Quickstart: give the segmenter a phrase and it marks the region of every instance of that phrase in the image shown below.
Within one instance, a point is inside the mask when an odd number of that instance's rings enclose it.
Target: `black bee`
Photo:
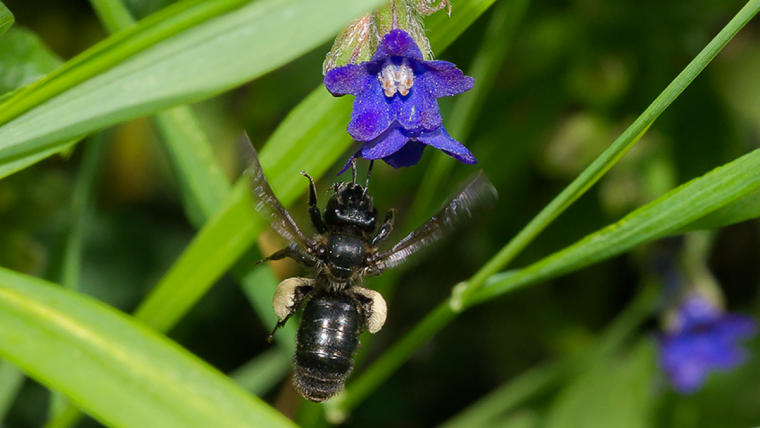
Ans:
[[[353,181],[337,183],[322,215],[317,207],[317,194],[313,179],[304,172],[300,173],[309,180],[308,212],[317,234],[311,238],[304,234],[273,193],[261,168],[257,155],[248,141],[249,165],[247,172],[257,211],[269,219],[273,228],[291,244],[259,262],[282,259],[288,257],[314,270],[314,278],[293,277],[282,281],[276,289],[273,300],[274,311],[279,320],[272,334],[280,327],[305,303],[296,341],[294,385],[303,398],[319,403],[341,391],[353,367],[353,358],[359,346],[359,336],[362,331],[378,332],[385,322],[387,309],[385,301],[379,293],[359,286],[363,277],[380,275],[386,270],[402,263],[412,254],[442,237],[464,218],[471,216],[471,209],[477,205],[495,200],[498,192],[482,173],[477,174],[432,218],[387,251],[378,249],[393,229],[394,209],[389,210],[376,234],[377,211],[367,190],[372,164],[369,169],[365,187],[356,183],[356,167],[352,165]]]

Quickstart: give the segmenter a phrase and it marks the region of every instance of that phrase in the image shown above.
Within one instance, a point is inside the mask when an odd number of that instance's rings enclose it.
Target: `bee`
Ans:
[[[291,244],[259,262],[290,258],[313,270],[313,278],[295,277],[284,280],[277,286],[273,299],[273,307],[278,321],[270,337],[303,306],[301,322],[297,332],[293,382],[296,389],[304,398],[314,402],[322,402],[343,390],[347,378],[353,368],[353,358],[360,344],[359,335],[363,332],[377,333],[385,323],[387,311],[386,303],[381,294],[360,286],[364,277],[375,276],[406,261],[409,256],[443,237],[464,219],[472,216],[472,209],[496,199],[498,193],[482,172],[477,173],[444,206],[437,214],[388,250],[379,250],[393,229],[395,209],[389,209],[381,226],[377,228],[377,210],[368,191],[372,162],[369,167],[366,184],[362,186],[356,182],[356,164],[352,163],[353,181],[335,183],[323,214],[317,206],[317,195],[314,179],[304,172],[300,173],[309,181],[308,212],[316,234],[312,236],[305,235],[271,190],[252,145],[249,140],[245,146],[249,156],[247,173],[256,210],[269,220],[274,230]]]

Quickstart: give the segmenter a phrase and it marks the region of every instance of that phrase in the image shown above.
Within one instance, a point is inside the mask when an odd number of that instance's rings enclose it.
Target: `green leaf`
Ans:
[[[277,347],[265,352],[238,369],[230,375],[233,380],[249,391],[257,395],[262,395],[268,391],[278,383],[288,372],[292,370],[292,350],[281,347]]]
[[[512,38],[523,19],[531,0],[506,0],[499,3],[491,16],[485,35],[471,66],[466,74],[474,78],[476,83],[472,90],[458,96],[452,112],[446,120],[446,128],[450,135],[464,143],[468,140],[472,128],[487,96],[491,91],[497,75],[502,66],[511,45]],[[441,194],[440,190],[451,185],[449,178],[452,170],[457,163],[454,159],[444,153],[436,152],[415,195],[413,205],[408,216],[407,224],[422,224],[434,207],[433,201]],[[484,3],[468,4],[468,11],[481,9]],[[432,16],[444,16],[442,14]]]
[[[451,16],[441,11],[437,12],[425,19],[426,26],[428,31],[431,47],[435,53],[439,53],[449,46],[455,40],[477,19],[493,4],[495,0],[471,0],[467,1],[457,1]]]
[[[629,250],[639,245],[676,233],[694,222],[748,195],[757,193],[760,188],[760,148],[730,163],[715,169],[704,176],[683,185],[641,208],[637,209],[618,222],[587,236],[578,242],[519,271],[495,275],[475,294],[472,303],[480,303],[524,285],[535,283],[590,265]]]
[[[537,395],[556,388],[579,376],[588,376],[588,372],[595,371],[598,367],[608,363],[612,357],[619,354],[622,347],[626,345],[638,331],[642,323],[650,317],[658,302],[659,292],[659,285],[653,285],[644,280],[645,285],[634,301],[611,322],[596,341],[578,354],[569,356],[559,360],[537,366],[523,372],[510,381],[499,387],[445,423],[441,428],[463,428],[477,426],[487,426],[497,420],[516,411],[527,401]]]
[[[656,370],[655,360],[652,347],[642,340],[626,358],[621,361],[612,360],[599,365],[571,384],[563,391],[547,416],[546,423],[541,425],[550,428],[606,428],[614,426],[620,428],[644,428],[652,426],[653,406],[655,397],[651,382]]]
[[[6,6],[0,1],[0,36],[8,30],[13,24],[15,20],[14,16]]]
[[[0,95],[32,83],[60,66],[62,62],[41,40],[34,32],[21,28],[12,28],[2,37],[0,45]]]
[[[7,414],[23,384],[24,378],[23,372],[14,365],[7,361],[0,361],[0,422],[4,420]]]
[[[482,268],[469,280],[467,288],[462,291],[455,304],[466,304],[490,276],[502,269],[511,261],[550,224],[603,176],[644,134],[659,116],[691,83],[723,48],[760,10],[760,0],[750,0],[686,67],[627,129],[569,185],[550,203]]]
[[[216,160],[212,147],[190,107],[182,106],[170,110],[158,113],[155,120],[163,137],[163,142],[180,183],[186,205],[186,210],[194,224],[198,227],[202,226],[206,219],[218,210],[229,193],[231,187],[222,169]]]
[[[61,141],[88,134],[98,129],[136,117],[154,113],[172,106],[204,99],[230,89],[274,69],[322,43],[353,18],[374,4],[378,0],[335,0],[328,2],[315,2],[311,0],[261,0],[249,4],[233,12],[219,16],[174,35],[130,57],[116,66],[60,94],[0,127],[0,165],[12,158],[32,155],[59,145]],[[82,71],[81,67],[68,68],[69,75]],[[118,45],[109,52],[120,49]]]
[[[678,233],[686,233],[691,231],[713,229],[722,227],[755,218],[760,217],[760,190],[757,190],[703,217],[679,230]]]
[[[106,425],[117,427],[246,427],[255,426],[278,427],[294,426],[289,420],[246,392],[202,361],[171,341],[104,304],[35,278],[0,269],[0,354],[20,367],[29,375],[50,388],[60,390]]]

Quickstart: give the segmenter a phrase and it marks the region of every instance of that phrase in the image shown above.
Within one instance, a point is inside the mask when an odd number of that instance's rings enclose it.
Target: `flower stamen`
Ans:
[[[390,60],[386,60],[381,72],[377,75],[386,97],[393,97],[397,92],[404,96],[408,94],[414,83],[414,73],[405,58],[400,65],[393,64]]]

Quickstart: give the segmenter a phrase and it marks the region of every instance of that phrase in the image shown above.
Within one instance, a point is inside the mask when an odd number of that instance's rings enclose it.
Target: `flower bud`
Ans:
[[[424,60],[432,60],[434,56],[423,27],[423,17],[445,8],[451,13],[451,5],[449,0],[389,0],[386,4],[375,11],[366,14],[355,21],[337,37],[323,64],[323,75],[334,68],[350,64],[357,64],[369,60],[384,36],[394,29],[401,29],[411,36],[421,51]]]

